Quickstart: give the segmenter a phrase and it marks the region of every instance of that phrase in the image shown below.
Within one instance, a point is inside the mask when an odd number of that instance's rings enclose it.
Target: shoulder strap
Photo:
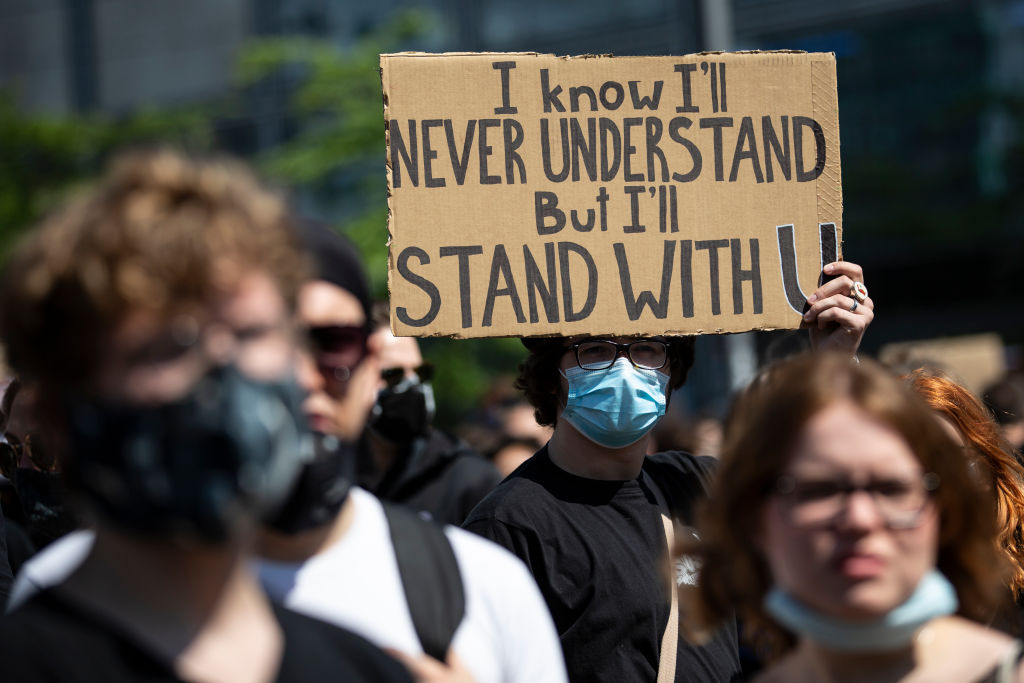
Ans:
[[[670,598],[670,613],[662,639],[657,683],[669,683],[675,680],[676,674],[676,660],[678,640],[678,588],[676,584],[674,563],[671,559],[674,545],[673,522],[666,513],[661,514],[669,551],[668,566],[668,578]]]
[[[425,520],[410,510],[384,502],[384,508],[403,586],[413,624],[425,653],[444,663],[454,634],[464,615],[465,609],[465,598],[461,576],[453,549],[441,525]]]
[[[678,637],[678,587],[676,583],[675,563],[672,556],[674,547],[674,526],[668,504],[656,482],[644,471],[645,479],[658,505],[666,539],[668,553],[667,562],[667,578],[670,601],[670,612],[661,643],[657,683],[670,683],[675,680]]]

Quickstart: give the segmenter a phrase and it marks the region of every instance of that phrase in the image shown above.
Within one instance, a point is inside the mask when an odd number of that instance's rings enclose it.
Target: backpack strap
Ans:
[[[465,613],[465,598],[462,580],[455,554],[442,526],[424,519],[411,510],[383,502],[384,513],[387,519],[403,587],[415,630],[425,653],[442,662],[446,661],[447,655],[453,636]]]

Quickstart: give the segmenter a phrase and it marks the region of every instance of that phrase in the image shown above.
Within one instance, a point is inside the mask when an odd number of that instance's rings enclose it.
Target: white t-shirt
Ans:
[[[285,564],[262,560],[256,563],[259,576],[269,594],[290,608],[352,630],[383,648],[392,648],[411,655],[423,654],[405,598],[387,521],[380,501],[363,489],[353,488],[350,495],[355,508],[352,524],[338,543],[300,564]],[[563,682],[567,680],[560,643],[549,612],[531,575],[519,559],[499,546],[459,528],[445,526],[445,532],[453,547],[464,585],[466,613],[455,634],[452,647],[478,683],[501,682]]]

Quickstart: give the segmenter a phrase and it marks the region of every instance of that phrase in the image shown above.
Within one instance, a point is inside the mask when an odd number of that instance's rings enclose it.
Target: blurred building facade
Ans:
[[[99,110],[122,112],[145,106],[156,106],[210,98],[229,86],[234,60],[243,41],[251,31],[250,0],[175,0],[171,2],[140,2],[136,0],[0,0],[0,87],[10,91],[25,110],[42,113]]]
[[[865,266],[879,316],[866,342],[869,352],[890,341],[996,331],[1010,346],[1010,365],[1024,365],[1024,309],[1015,290],[1024,266],[1024,139],[1024,0],[630,0],[516,0],[376,0],[372,2],[321,0],[0,0],[0,90],[10,90],[23,108],[35,112],[112,111],[205,100],[233,87],[233,58],[251,36],[303,34],[346,44],[387,21],[398,10],[413,6],[432,10],[441,20],[430,49],[632,54],[678,54],[710,49],[800,49],[837,53],[845,203],[844,254]],[[706,356],[724,360],[698,369],[695,385],[717,386],[742,373],[743,358],[779,354],[800,342],[775,332],[742,344],[720,339],[701,340]],[[225,146],[250,155],[291,135],[278,90],[249,93],[252,134],[240,136],[225,130]]]

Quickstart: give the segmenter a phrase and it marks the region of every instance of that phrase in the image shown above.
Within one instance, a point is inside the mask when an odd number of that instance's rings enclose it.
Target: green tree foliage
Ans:
[[[118,118],[100,114],[84,115],[49,115],[29,114],[19,111],[10,97],[0,93],[0,252],[5,254],[18,235],[59,203],[67,194],[99,173],[111,152],[124,146],[150,144],[172,144],[199,150],[209,149],[212,139],[208,113],[199,107],[170,110],[143,110],[126,117]]]
[[[238,65],[239,84],[244,88],[264,87],[283,94],[288,121],[297,132],[292,137],[262,153],[257,161],[263,173],[294,188],[302,203],[315,205],[319,212],[336,217],[336,226],[356,243],[366,259],[375,291],[382,296],[386,291],[386,230],[385,145],[379,61],[379,53],[401,49],[429,34],[435,27],[429,15],[417,12],[402,13],[385,26],[347,47],[325,40],[299,36],[274,37],[250,42],[243,50]]]
[[[256,40],[245,47],[238,64],[239,85],[245,88],[266,88],[283,94],[289,126],[296,131],[292,137],[262,153],[257,161],[264,174],[293,188],[301,205],[313,206],[318,215],[331,216],[336,229],[348,236],[362,252],[377,298],[387,297],[387,209],[385,165],[385,137],[379,63],[380,53],[423,48],[436,39],[441,27],[431,15],[415,11],[402,13],[384,27],[347,46],[313,38],[289,36]],[[438,400],[438,425],[451,428],[475,411],[497,377],[513,371],[524,354],[518,339],[465,340],[427,339],[421,343],[424,354],[438,367],[434,382]]]

